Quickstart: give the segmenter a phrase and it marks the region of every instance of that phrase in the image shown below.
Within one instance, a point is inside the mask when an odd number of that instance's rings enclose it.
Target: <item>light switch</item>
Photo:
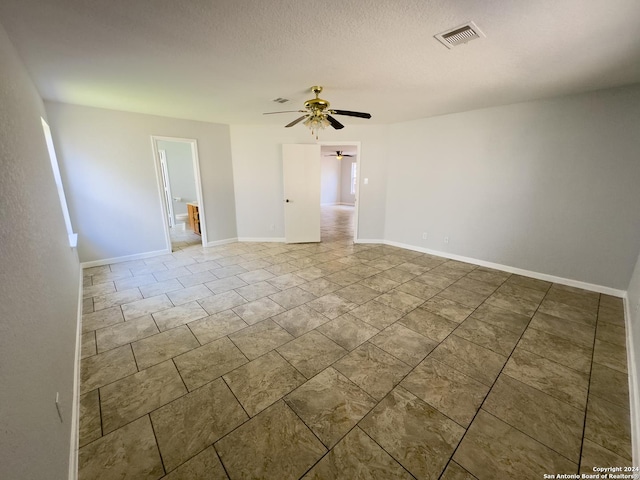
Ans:
[[[364,183],[365,185],[368,184],[368,178],[364,178]]]

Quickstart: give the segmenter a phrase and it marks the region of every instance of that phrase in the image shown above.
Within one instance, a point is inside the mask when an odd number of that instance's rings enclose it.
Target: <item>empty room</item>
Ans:
[[[231,479],[386,479],[635,478],[640,462],[640,380],[635,353],[640,334],[640,4],[636,0],[435,2],[244,0],[169,2],[2,0],[0,4],[0,175],[2,269],[0,283],[0,467],[1,479]]]

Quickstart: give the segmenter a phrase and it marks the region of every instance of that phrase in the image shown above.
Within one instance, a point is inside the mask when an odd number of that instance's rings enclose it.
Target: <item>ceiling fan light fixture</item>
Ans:
[[[313,115],[311,115],[302,123],[306,126],[311,130],[312,135],[315,135],[317,141],[319,131],[322,130],[331,125],[325,114],[317,112]]]

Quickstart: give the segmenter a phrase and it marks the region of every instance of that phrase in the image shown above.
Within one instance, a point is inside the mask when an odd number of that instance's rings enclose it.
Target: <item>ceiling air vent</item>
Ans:
[[[289,101],[290,100],[285,98],[279,97],[275,99],[272,101],[278,103],[282,104],[285,103]]]
[[[448,48],[451,49],[455,47],[466,43],[472,40],[480,38],[485,36],[473,21],[465,24],[439,34],[435,35],[435,38]]]

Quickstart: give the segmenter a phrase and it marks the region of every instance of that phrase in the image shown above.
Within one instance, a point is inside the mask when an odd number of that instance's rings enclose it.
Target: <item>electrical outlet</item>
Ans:
[[[449,243],[449,238],[450,237],[446,236],[444,238],[444,243],[447,244]]]
[[[422,239],[425,240],[427,239],[427,232],[423,232],[422,235]]]

